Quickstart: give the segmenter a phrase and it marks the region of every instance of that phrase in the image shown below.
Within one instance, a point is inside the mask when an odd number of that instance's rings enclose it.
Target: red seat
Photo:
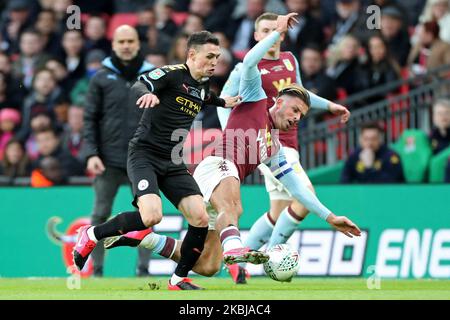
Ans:
[[[175,23],[178,27],[179,26],[183,25],[186,20],[188,16],[188,13],[186,12],[173,12],[171,16],[171,18]]]
[[[345,89],[343,88],[338,88],[336,89],[337,95],[337,100],[342,101],[346,99],[347,99],[348,95]]]
[[[117,28],[118,27],[125,24],[132,26],[136,26],[138,21],[137,16],[135,13],[120,13],[112,16],[108,27],[107,34],[107,38],[111,40],[114,32]]]

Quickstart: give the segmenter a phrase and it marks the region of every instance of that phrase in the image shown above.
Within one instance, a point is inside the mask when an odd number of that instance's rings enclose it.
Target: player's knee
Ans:
[[[141,217],[143,222],[145,226],[150,227],[155,225],[161,222],[163,216],[161,210],[158,208],[146,208],[142,210],[141,211]]]
[[[204,209],[200,209],[198,210],[192,214],[192,225],[198,227],[207,227],[208,225],[209,217],[205,210]]]

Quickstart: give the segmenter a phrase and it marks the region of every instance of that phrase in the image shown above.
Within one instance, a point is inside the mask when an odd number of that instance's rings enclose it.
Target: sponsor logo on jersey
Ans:
[[[263,69],[260,70],[260,74],[263,75],[269,74],[271,72],[269,71],[268,70],[263,68]]]
[[[277,90],[278,91],[280,91],[284,88],[292,83],[292,79],[289,77],[285,79],[280,79],[272,82],[274,86]]]
[[[176,98],[176,102],[180,104],[181,106],[180,110],[193,117],[194,117],[199,113],[201,109],[201,105],[190,100],[186,98],[179,96],[177,97]]]

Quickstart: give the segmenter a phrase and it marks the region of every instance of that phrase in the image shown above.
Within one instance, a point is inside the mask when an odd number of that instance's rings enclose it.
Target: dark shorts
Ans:
[[[160,189],[170,202],[177,208],[181,200],[185,197],[192,195],[202,195],[202,194],[196,182],[184,164],[175,164],[169,159],[164,159],[154,155],[151,150],[140,147],[134,147],[130,146],[128,150],[127,168],[128,176],[132,184],[134,197],[133,204],[137,208],[137,199],[141,196],[148,194],[155,194],[160,196]]]

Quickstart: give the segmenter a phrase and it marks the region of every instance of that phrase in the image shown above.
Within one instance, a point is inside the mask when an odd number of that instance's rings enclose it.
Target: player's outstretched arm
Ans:
[[[327,207],[323,205],[313,192],[312,193],[295,172],[291,165],[286,159],[283,149],[282,147],[279,152],[270,158],[269,162],[267,164],[276,178],[282,183],[295,199],[302,203],[309,211],[314,213],[322,219],[325,220],[332,226],[346,235],[351,237],[351,235],[360,236],[360,231],[358,227],[346,217],[336,217]]]

